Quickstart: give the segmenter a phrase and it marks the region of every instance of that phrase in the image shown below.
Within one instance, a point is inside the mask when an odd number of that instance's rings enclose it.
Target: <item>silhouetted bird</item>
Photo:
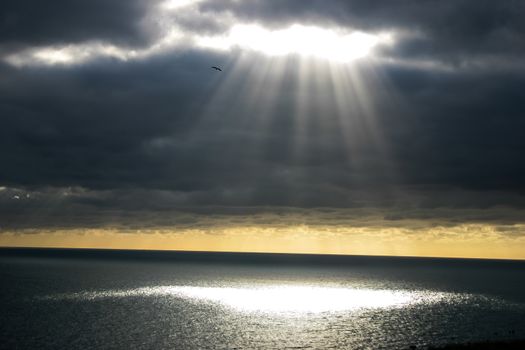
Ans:
[[[218,71],[222,71],[222,69],[218,67],[214,66],[213,66],[210,68],[217,70]]]

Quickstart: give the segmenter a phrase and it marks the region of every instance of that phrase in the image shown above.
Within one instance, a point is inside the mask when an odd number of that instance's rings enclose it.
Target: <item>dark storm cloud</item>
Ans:
[[[3,216],[0,232],[38,233],[34,228],[45,228],[53,230],[65,230],[77,228],[94,229],[115,229],[123,232],[131,230],[171,230],[178,233],[187,230],[203,230],[208,233],[221,232],[227,228],[251,227],[276,229],[300,226],[323,230],[327,228],[354,229],[374,227],[378,229],[400,229],[413,230],[449,227],[456,229],[462,225],[488,225],[497,230],[505,231],[517,236],[525,236],[520,227],[523,222],[523,210],[517,207],[501,206],[483,208],[473,207],[439,207],[433,201],[433,207],[405,203],[392,206],[375,207],[348,207],[344,208],[322,207],[305,208],[276,206],[222,205],[208,205],[200,202],[195,193],[154,190],[113,190],[95,191],[78,188],[46,188],[35,191],[12,188],[0,188],[0,206]],[[486,203],[492,201],[498,203],[498,196],[510,197],[504,193],[492,193],[479,198]],[[468,198],[477,193],[455,192],[453,196]],[[511,200],[524,202],[517,196],[510,196]],[[439,195],[443,198],[453,195],[445,192]],[[420,191],[410,195],[422,195]],[[436,192],[428,192],[432,197]]]
[[[108,186],[131,185],[138,179],[152,178],[161,165],[141,151],[143,144],[149,140],[184,129],[188,119],[193,116],[188,114],[192,104],[183,101],[199,100],[199,94],[205,94],[206,82],[192,86],[192,78],[202,82],[202,70],[192,74],[196,66],[208,65],[191,57],[177,60],[176,64],[172,63],[172,58],[163,58],[133,65],[114,62],[97,62],[89,66],[66,69],[6,70],[3,79],[2,90],[6,91],[2,98],[1,111],[4,127],[2,131],[3,157],[6,166],[2,167],[2,178],[9,182],[14,180],[28,185],[44,185],[47,181],[54,185],[79,184],[104,187]],[[185,88],[176,88],[182,78]]]
[[[524,166],[519,160],[523,145],[521,134],[525,96],[520,87],[525,81],[523,76],[500,74],[448,74],[392,69],[387,77],[410,107],[408,115],[391,109],[389,104],[379,99],[377,105],[379,122],[391,158],[401,173],[398,179],[385,171],[384,158],[369,139],[357,151],[360,165],[350,164],[342,136],[332,129],[320,133],[310,126],[301,156],[294,155],[290,145],[295,126],[291,120],[291,101],[282,101],[267,129],[235,122],[254,112],[252,107],[218,111],[218,120],[202,122],[202,101],[206,101],[218,85],[202,67],[207,67],[210,59],[195,52],[179,58],[168,56],[133,64],[103,61],[76,68],[53,68],[15,71],[4,67],[1,104],[2,123],[0,152],[3,162],[0,173],[4,186],[79,186],[103,189],[136,187],[200,192],[204,202],[217,201],[228,205],[228,200],[217,193],[229,191],[231,204],[306,205],[352,205],[353,199],[344,191],[357,188],[377,189],[380,193],[390,186],[405,185],[443,185],[469,189],[523,191]],[[388,190],[384,196],[370,196],[377,201],[388,201]],[[325,108],[323,114],[336,113],[333,109]],[[323,116],[326,124],[336,122]],[[227,103],[235,100],[233,96],[226,98]]]
[[[116,0],[112,1],[96,0],[92,1],[72,0],[60,0],[47,2],[26,0],[4,0],[0,7],[0,45],[25,46],[34,45],[67,44],[91,40],[97,40],[136,44],[144,41],[148,37],[141,26],[141,22],[146,12],[147,6],[157,3],[157,1],[129,0]]]
[[[481,72],[453,73],[428,73],[393,70],[390,77],[398,90],[402,91],[411,108],[412,117],[391,118],[388,114],[381,114],[386,127],[391,131],[393,152],[397,154],[407,177],[413,183],[449,184],[465,188],[514,190],[523,193],[524,188],[525,168],[519,157],[525,146],[520,130],[525,126],[525,92],[520,88],[525,82],[525,74]],[[404,123],[401,127],[393,123]]]
[[[133,61],[96,57],[80,64],[18,67],[0,64],[0,185],[35,195],[23,202],[13,198],[15,193],[3,191],[2,216],[14,227],[37,208],[54,204],[52,215],[35,219],[34,225],[71,220],[90,227],[92,221],[108,225],[116,208],[119,218],[136,213],[156,218],[151,220],[159,225],[163,213],[178,208],[209,208],[212,213],[229,206],[333,207],[395,209],[389,220],[424,217],[419,210],[434,209],[451,218],[452,214],[441,208],[484,209],[501,205],[516,209],[506,223],[516,223],[524,206],[525,140],[521,135],[525,127],[525,72],[515,61],[523,56],[524,25],[518,16],[523,12],[523,2],[465,1],[446,2],[414,1],[261,1],[211,1],[198,4],[193,17],[177,11],[171,18],[176,25],[202,33],[226,30],[228,22],[219,16],[227,12],[240,22],[259,22],[267,27],[282,27],[294,23],[339,25],[371,32],[389,30],[400,32],[399,42],[382,55],[395,60],[445,62],[453,69],[428,69],[409,65],[387,64],[375,67],[383,79],[383,89],[373,89],[373,101],[381,145],[367,131],[360,118],[349,127],[351,135],[341,133],[340,114],[329,89],[308,89],[303,113],[304,139],[297,147],[296,100],[300,84],[293,66],[284,73],[282,85],[270,109],[267,103],[274,92],[267,86],[249,101],[250,84],[264,80],[260,71],[250,78],[250,66],[260,67],[265,59],[251,53],[247,62],[236,62],[230,54],[178,47]],[[0,44],[5,47],[66,44],[97,40],[118,44],[145,44],[148,33],[142,26],[148,2],[55,2],[44,5],[25,1],[9,1],[1,5]],[[209,70],[210,65],[225,66],[223,75]],[[475,220],[463,211],[454,220]],[[240,71],[231,82],[227,77],[236,66]],[[66,188],[79,189],[74,196],[61,193]],[[267,80],[277,79],[278,73],[269,71]],[[350,119],[359,114],[353,110],[344,117]],[[401,103],[394,104],[391,94]]]

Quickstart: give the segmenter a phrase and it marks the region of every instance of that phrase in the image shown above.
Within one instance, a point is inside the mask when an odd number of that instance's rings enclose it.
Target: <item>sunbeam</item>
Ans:
[[[243,140],[242,149],[258,155],[259,159],[267,162],[267,176],[278,176],[282,185],[303,181],[308,178],[322,176],[323,166],[327,164],[336,164],[342,170],[331,180],[334,186],[352,186],[370,181],[365,175],[371,168],[377,176],[395,176],[392,171],[391,160],[388,156],[388,141],[383,136],[375,105],[376,95],[384,90],[374,62],[361,61],[350,64],[302,55],[291,55],[275,56],[246,51],[239,51],[224,72],[224,76],[200,114],[198,126],[193,129],[196,136],[208,129],[211,139],[223,132],[223,125],[227,125],[229,133],[233,132]],[[288,193],[289,201],[301,203],[310,193]],[[239,147],[238,142],[222,145],[224,153]],[[272,167],[277,160],[287,162],[286,166]],[[259,182],[255,176],[253,184]],[[382,101],[383,105],[389,101]]]

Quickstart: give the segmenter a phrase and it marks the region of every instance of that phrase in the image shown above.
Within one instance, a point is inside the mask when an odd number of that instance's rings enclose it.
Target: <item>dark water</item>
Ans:
[[[115,253],[60,251],[26,251],[0,250],[0,348],[29,349],[136,349],[329,348],[392,349],[491,339],[525,338],[525,262],[442,259],[351,257],[344,258],[217,254]]]

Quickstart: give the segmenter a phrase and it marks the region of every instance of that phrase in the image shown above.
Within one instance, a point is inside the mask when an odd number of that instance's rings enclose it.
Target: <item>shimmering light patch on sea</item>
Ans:
[[[410,290],[369,289],[361,288],[273,285],[258,288],[248,287],[212,287],[190,286],[164,286],[148,287],[124,290],[111,290],[66,294],[47,296],[46,299],[70,299],[93,300],[109,298],[148,297],[178,298],[197,303],[202,302],[218,304],[242,312],[291,313],[315,313],[352,311],[366,309],[384,309],[405,307],[423,304],[428,305],[443,302],[451,303],[471,298],[471,295],[423,290],[414,291]]]

